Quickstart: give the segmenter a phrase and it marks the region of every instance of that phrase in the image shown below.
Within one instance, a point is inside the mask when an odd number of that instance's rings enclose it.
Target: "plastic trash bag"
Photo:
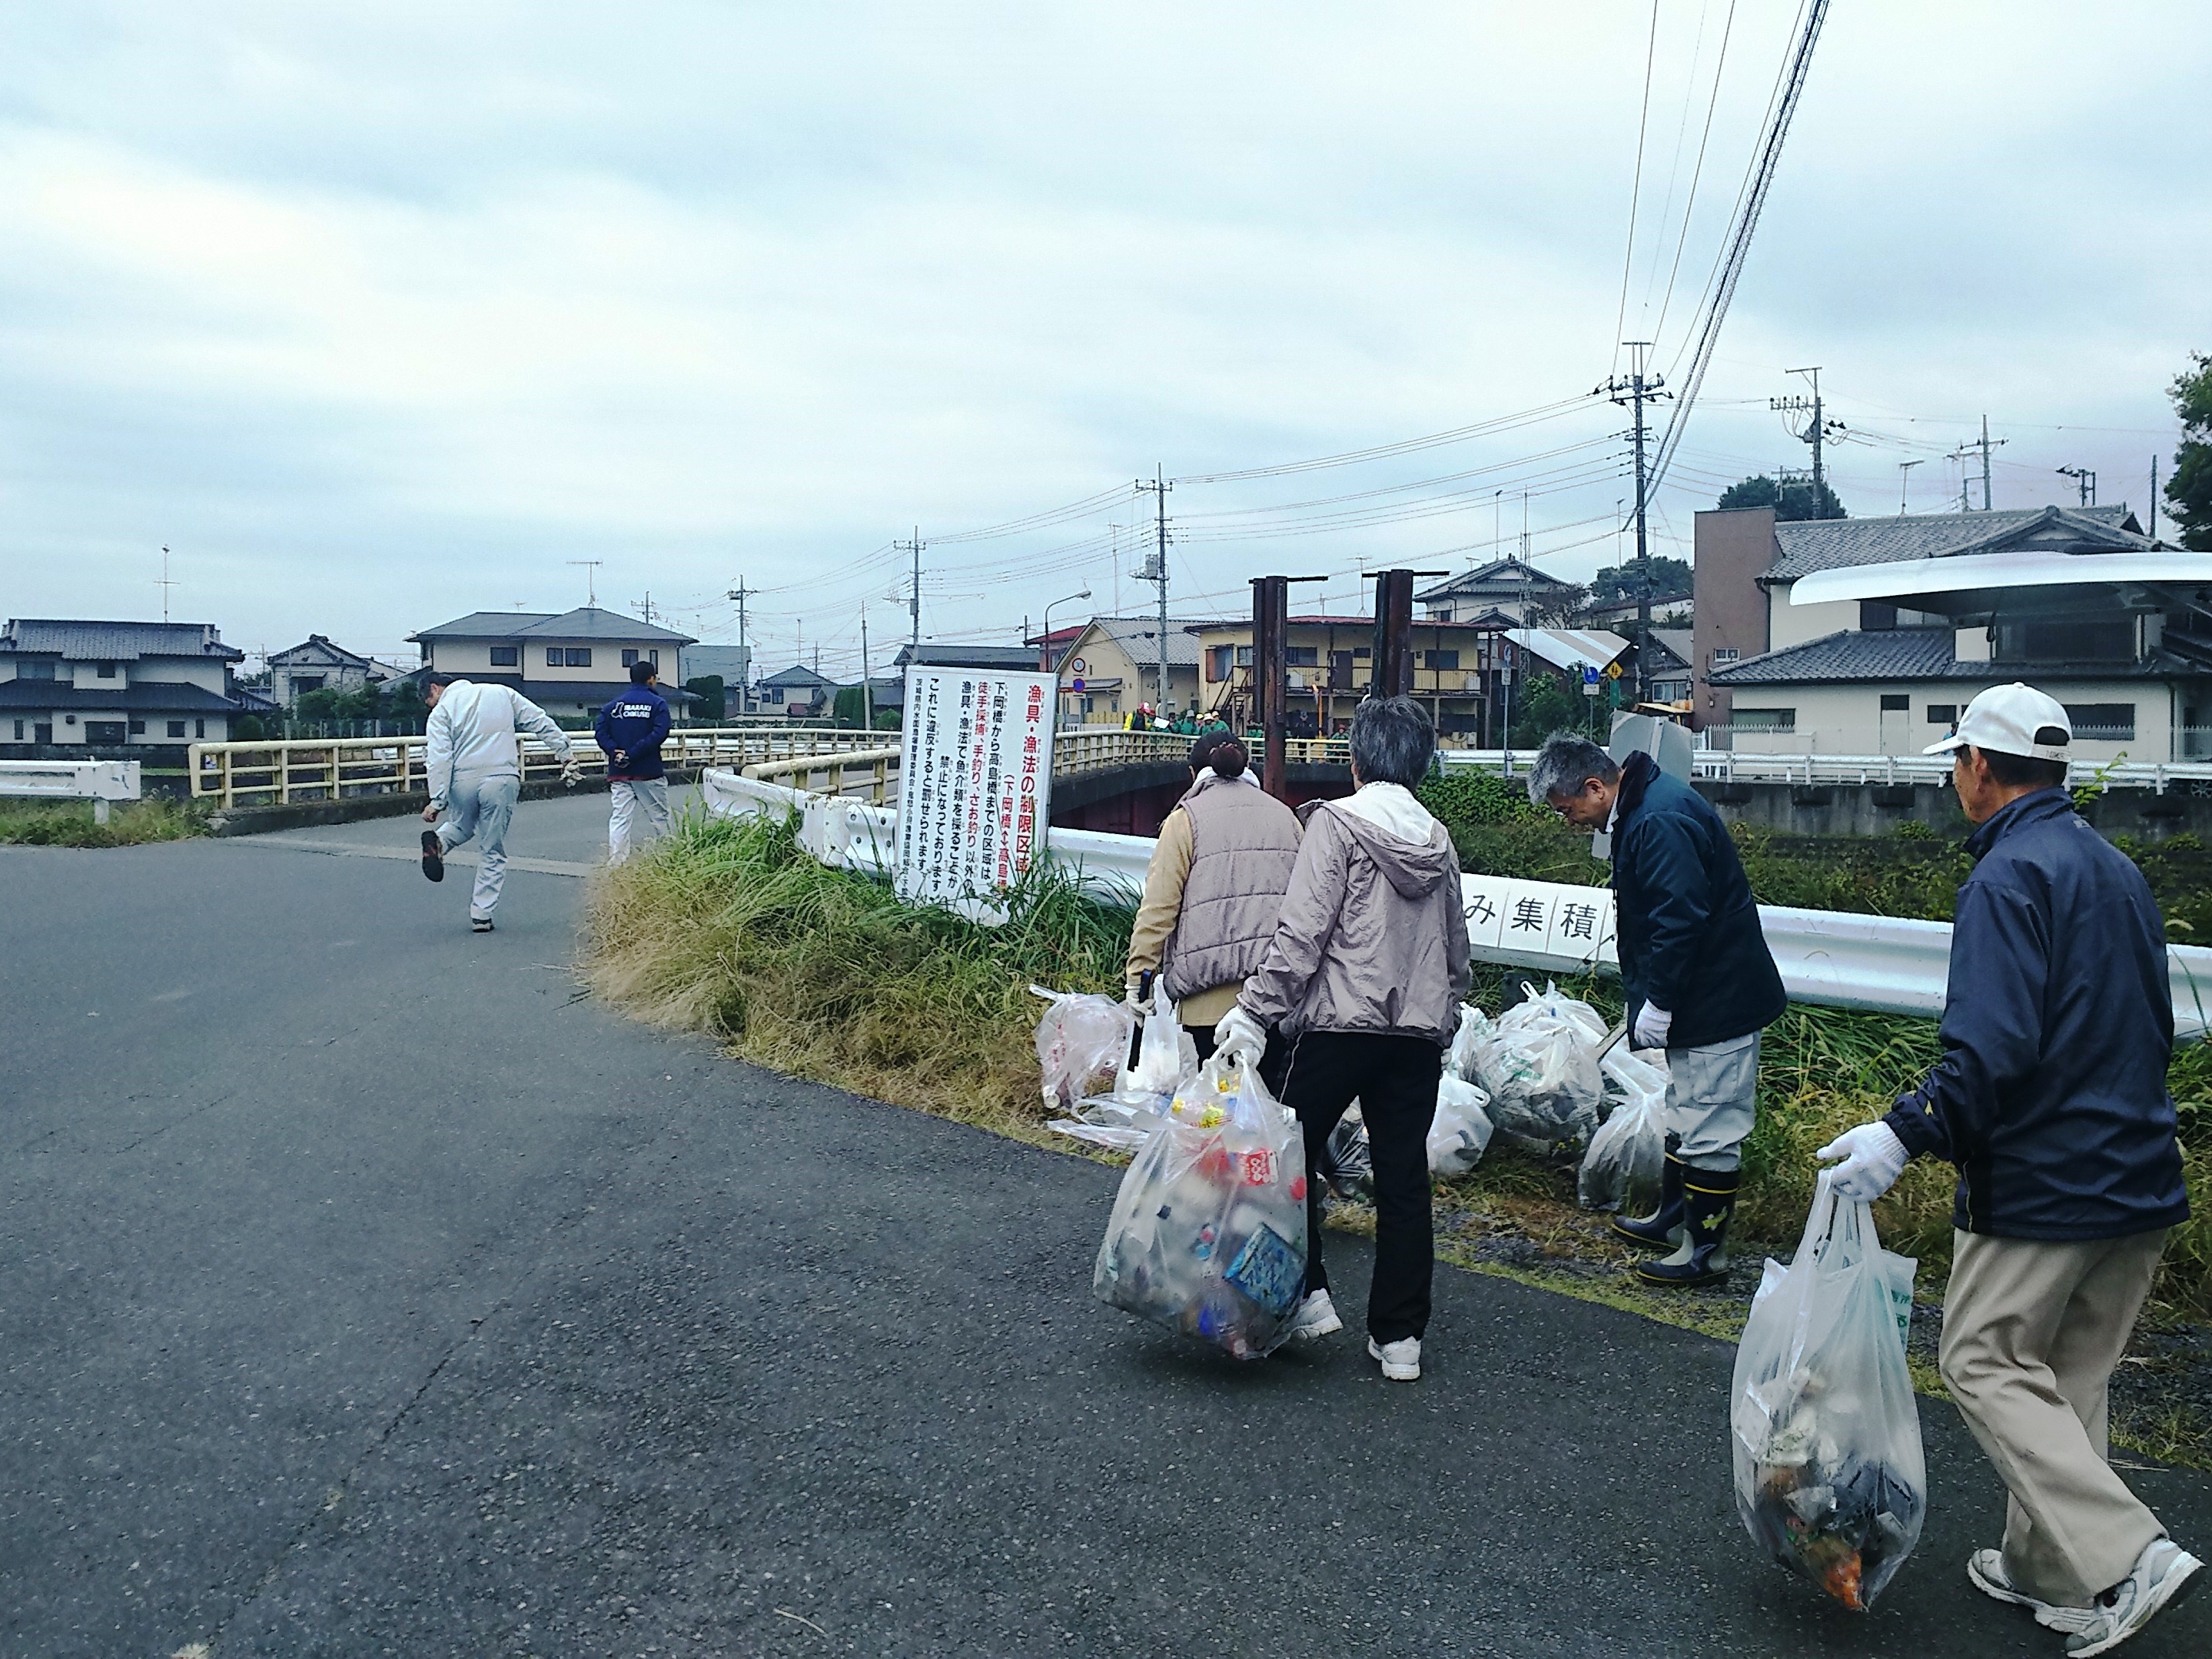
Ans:
[[[1505,1012],[1474,1045],[1474,1079],[1490,1094],[1489,1115],[1495,1127],[1532,1140],[1557,1143],[1572,1140],[1595,1131],[1603,1088],[1597,1053],[1607,1033],[1605,1024],[1588,1004],[1559,994],[1551,984],[1540,994],[1524,982],[1527,1000]]]
[[[1140,1146],[1160,1120],[1161,1097],[1150,1095],[1126,1097],[1111,1094],[1087,1098],[1072,1109],[1067,1117],[1048,1121],[1046,1127],[1080,1141],[1118,1150],[1133,1150]]]
[[[1616,1045],[1600,1063],[1605,1079],[1617,1089],[1620,1103],[1592,1135],[1577,1177],[1578,1202],[1584,1207],[1604,1210],[1628,1209],[1640,1215],[1656,1206],[1663,1174],[1668,1074],[1664,1061]]]
[[[1465,1081],[1476,1082],[1477,1055],[1480,1048],[1495,1032],[1495,1025],[1480,1008],[1472,1004],[1461,1005],[1460,1021],[1446,1057],[1445,1070]]]
[[[1127,1057],[1134,1026],[1133,1013],[1121,1001],[1102,994],[1060,993],[1034,984],[1030,989],[1049,1002],[1036,1029],[1035,1042],[1041,1069],[1042,1097],[1048,1108],[1062,1109],[1111,1087]]]
[[[1230,1065],[1216,1056],[1181,1088],[1123,1176],[1095,1266],[1093,1290],[1098,1299],[1246,1359],[1261,1357],[1285,1340],[1302,1297],[1307,1252],[1307,1184],[1303,1133],[1295,1118],[1279,1105],[1253,1068]]]
[[[1822,1172],[1798,1251],[1787,1268],[1770,1259],[1741,1340],[1734,1376],[1731,1413],[1735,1496],[1747,1529],[1766,1553],[1853,1610],[1869,1609],[1919,1540],[1925,1513],[1926,1480],[1918,1416],[1905,1352],[1916,1262],[1881,1249],[1868,1205],[1836,1197],[1831,1171]]]
[[[1176,1006],[1156,979],[1153,1006],[1145,1018],[1136,1065],[1121,1073],[1113,1092],[1124,1097],[1142,1095],[1170,1096],[1198,1073],[1199,1064],[1194,1042],[1180,1024]]]
[[[1371,1197],[1374,1185],[1371,1149],[1366,1132],[1360,1103],[1356,1098],[1331,1133],[1316,1172],[1340,1198]]]
[[[1440,1079],[1437,1109],[1427,1139],[1428,1164],[1432,1175],[1448,1179],[1463,1176],[1477,1165],[1492,1137],[1492,1124],[1485,1109],[1490,1098],[1480,1087],[1448,1074]]]

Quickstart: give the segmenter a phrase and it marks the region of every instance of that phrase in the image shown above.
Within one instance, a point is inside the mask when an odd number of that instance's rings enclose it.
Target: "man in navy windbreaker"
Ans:
[[[1954,1255],[1940,1354],[1941,1375],[2010,1492],[2002,1547],[1975,1551],[1967,1569],[1975,1587],[2068,1634],[2069,1654],[2100,1654],[2127,1639],[2192,1583],[2201,1564],[2176,1545],[2106,1462],[2106,1388],[2151,1285],[2168,1230],[2190,1214],[2172,1103],[2165,1083],[2174,1033],[2163,922],[2138,869],[2077,815],[2064,787],[2071,730],[2061,704],[2017,683],[1985,690],[1969,705],[1954,736],[1929,751],[1949,751],[1977,866],[1958,892],[1938,1065],[1885,1119],[1852,1129],[1818,1155],[1844,1159],[1833,1181],[1840,1195],[1870,1202],[1890,1188],[1911,1157],[1935,1153],[1957,1166]]]
[[[641,809],[647,820],[647,834],[636,839],[646,843],[667,832],[671,823],[666,781],[659,750],[671,728],[671,708],[656,690],[657,671],[651,663],[641,659],[631,667],[629,690],[603,706],[595,726],[595,738],[606,758],[611,782],[610,864],[623,863],[632,849],[634,818]]]

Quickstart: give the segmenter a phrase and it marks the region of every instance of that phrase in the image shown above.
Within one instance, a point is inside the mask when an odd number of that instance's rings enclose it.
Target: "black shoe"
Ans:
[[[494,930],[494,922],[489,918],[479,918],[472,917],[470,923],[472,933],[489,933]]]
[[[1690,1287],[1724,1282],[1729,1275],[1727,1234],[1738,1194],[1740,1170],[1719,1172],[1689,1168],[1685,1173],[1685,1238],[1674,1253],[1660,1261],[1641,1264],[1637,1274],[1644,1283],[1669,1287]]]
[[[1661,1201],[1654,1215],[1642,1218],[1624,1218],[1615,1214],[1610,1228],[1618,1238],[1643,1248],[1671,1251],[1681,1243],[1684,1235],[1684,1189],[1685,1169],[1677,1154],[1679,1139],[1669,1133],[1666,1157],[1663,1163]]]
[[[426,830],[422,833],[421,841],[422,854],[421,861],[424,876],[432,882],[443,882],[444,868],[441,843],[435,830]]]

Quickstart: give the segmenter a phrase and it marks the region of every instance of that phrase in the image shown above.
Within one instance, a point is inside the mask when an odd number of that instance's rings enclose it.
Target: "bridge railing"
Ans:
[[[1844,784],[1889,785],[1948,782],[1953,770],[1948,757],[1919,755],[1764,754],[1735,750],[1698,750],[1692,753],[1694,775],[1721,781],[1762,781],[1808,786]],[[2071,777],[2076,784],[2097,779],[2112,787],[2149,787],[2162,794],[2172,784],[2212,782],[2212,762],[2093,762],[2081,759],[2074,763]],[[1534,756],[1534,749],[1505,750],[1440,750],[1442,763],[1448,769],[1472,769],[1523,776]]]
[[[851,799],[856,796],[876,806],[889,806],[896,796],[896,771],[902,751],[896,746],[837,755],[805,755],[763,762],[744,767],[741,773],[745,779],[781,784],[797,792],[822,796]]]

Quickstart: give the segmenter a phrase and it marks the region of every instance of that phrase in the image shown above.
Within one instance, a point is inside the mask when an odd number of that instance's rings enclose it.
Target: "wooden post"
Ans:
[[[1262,787],[1279,800],[1286,793],[1285,717],[1288,579],[1279,574],[1252,579],[1254,612],[1253,682],[1256,712],[1262,733]]]

